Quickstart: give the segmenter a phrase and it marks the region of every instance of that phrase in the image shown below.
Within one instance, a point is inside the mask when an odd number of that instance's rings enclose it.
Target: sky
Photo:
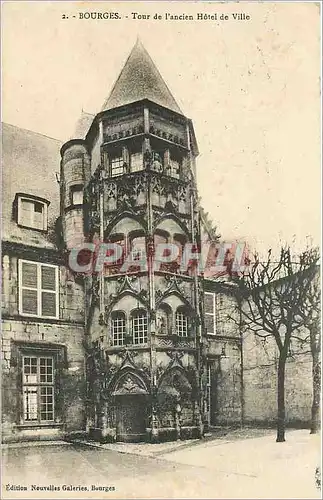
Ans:
[[[316,3],[280,3],[137,2],[4,2],[2,16],[2,85],[2,121],[65,141],[71,138],[82,109],[95,114],[101,108],[138,36],[150,54],[184,114],[193,120],[200,152],[197,162],[198,186],[203,205],[225,241],[242,241],[262,252],[286,243],[292,245],[296,252],[309,244],[317,244],[320,240],[321,149],[320,126],[320,6]],[[79,19],[86,12],[118,12],[122,19]],[[165,13],[176,15],[193,15],[194,20],[165,20]],[[217,20],[195,20],[198,13],[208,16],[217,14]],[[233,12],[250,16],[249,20],[233,20]],[[150,19],[134,20],[132,13],[150,15]],[[162,20],[153,20],[155,13],[162,16]]]

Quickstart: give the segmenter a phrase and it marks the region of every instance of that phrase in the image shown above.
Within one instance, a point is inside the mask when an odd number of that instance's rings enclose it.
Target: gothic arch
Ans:
[[[192,385],[189,380],[185,371],[185,369],[178,365],[169,368],[164,372],[159,381],[157,393],[162,394],[163,393],[170,396],[179,397],[183,396],[187,397],[191,397],[193,389]]]
[[[186,226],[182,220],[174,214],[170,213],[168,213],[161,215],[155,222],[154,227],[154,231],[158,230],[157,229],[169,232],[168,230],[161,227],[160,226],[162,223],[168,220],[173,220],[171,221],[175,222],[178,227],[177,231],[175,231],[170,235],[176,234],[180,234],[180,231],[178,231],[178,229],[180,230],[187,236],[188,240],[190,235]]]
[[[136,395],[148,395],[148,385],[143,374],[139,373],[135,369],[131,369],[127,367],[128,368],[121,368],[112,381],[110,387],[111,392],[113,396]]]
[[[105,311],[107,315],[109,315],[116,309],[114,309],[121,300],[122,299],[126,296],[130,296],[134,298],[135,300],[141,304],[143,309],[145,309],[148,313],[149,309],[149,305],[148,301],[144,299],[143,293],[137,292],[133,290],[131,290],[125,289],[116,296],[113,297],[112,296],[108,307],[107,305]],[[126,312],[129,314],[132,309],[136,309],[138,307],[135,307]]]
[[[107,239],[114,230],[120,221],[124,219],[131,219],[135,223],[133,228],[130,229],[127,233],[123,232],[123,234],[128,234],[129,232],[136,231],[136,230],[146,232],[147,228],[146,221],[142,217],[134,215],[132,212],[124,211],[113,218],[106,227],[104,234]],[[119,229],[117,229],[116,233],[120,233]]]

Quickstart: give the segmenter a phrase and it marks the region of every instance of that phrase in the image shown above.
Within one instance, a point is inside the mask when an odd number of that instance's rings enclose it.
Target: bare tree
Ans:
[[[299,314],[305,327],[310,335],[307,339],[309,342],[312,359],[313,398],[311,413],[311,434],[315,434],[319,431],[320,425],[320,407],[321,385],[321,361],[320,357],[321,351],[321,327],[320,323],[321,303],[321,299],[320,276],[318,264],[319,258],[319,253],[317,248],[307,250],[301,255],[300,260],[303,261],[303,266],[309,269],[313,269],[315,273],[311,277],[307,295],[304,300],[300,305]]]
[[[285,442],[285,377],[286,363],[293,339],[297,340],[302,343],[306,342],[306,338],[301,334],[302,328],[308,326],[308,318],[304,305],[313,287],[313,281],[317,271],[318,256],[312,259],[305,258],[305,252],[295,261],[292,257],[290,247],[281,248],[279,260],[274,261],[270,249],[266,261],[261,261],[256,253],[246,272],[241,276],[234,278],[238,285],[240,293],[240,310],[242,327],[247,329],[263,339],[270,338],[274,339],[278,349],[277,390],[277,442]]]

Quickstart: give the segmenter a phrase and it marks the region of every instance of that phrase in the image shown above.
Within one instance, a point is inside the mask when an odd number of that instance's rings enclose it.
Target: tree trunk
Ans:
[[[280,350],[278,365],[278,373],[277,396],[277,435],[276,442],[285,442],[285,371],[287,355],[284,348],[281,352]]]
[[[311,342],[312,364],[313,390],[313,397],[311,415],[311,427],[310,434],[315,434],[319,432],[320,426],[320,406],[321,384],[321,376],[320,353],[320,342],[317,342],[317,332],[315,328],[314,331],[310,331]]]

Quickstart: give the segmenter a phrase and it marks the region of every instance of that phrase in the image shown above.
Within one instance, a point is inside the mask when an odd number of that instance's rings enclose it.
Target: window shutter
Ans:
[[[41,314],[42,316],[46,316],[55,317],[56,315],[56,295],[55,293],[45,292],[43,290],[42,295],[42,309]]]
[[[22,289],[21,298],[22,302],[21,307],[23,313],[37,315],[37,265],[35,264],[23,262],[21,270],[22,274],[21,279]]]
[[[30,314],[37,315],[38,312],[37,307],[37,290],[22,289],[22,312],[26,314]]]
[[[43,290],[47,290],[56,291],[56,268],[42,265],[41,270],[41,289]]]
[[[205,318],[205,325],[207,332],[208,333],[213,334],[215,333],[214,328],[214,319],[213,315],[206,315]]]
[[[213,293],[208,292],[204,294],[204,304],[205,320],[205,324],[206,330],[208,334],[214,334],[216,333],[215,328],[215,294]]]
[[[32,222],[32,213],[34,210],[34,203],[30,201],[26,200],[21,200],[20,212],[19,217],[19,223],[22,225],[26,226],[30,226]]]
[[[23,262],[22,265],[22,286],[24,287],[37,288],[37,265],[32,263]]]
[[[208,314],[214,314],[214,298],[213,294],[209,293],[210,294],[205,294],[205,303],[204,301],[205,313]]]
[[[57,276],[58,270],[57,266],[47,265],[25,261],[20,261],[19,271],[20,273],[19,277],[20,295],[19,309],[21,314],[48,317],[56,317],[58,313],[57,308],[59,299],[58,294]]]

